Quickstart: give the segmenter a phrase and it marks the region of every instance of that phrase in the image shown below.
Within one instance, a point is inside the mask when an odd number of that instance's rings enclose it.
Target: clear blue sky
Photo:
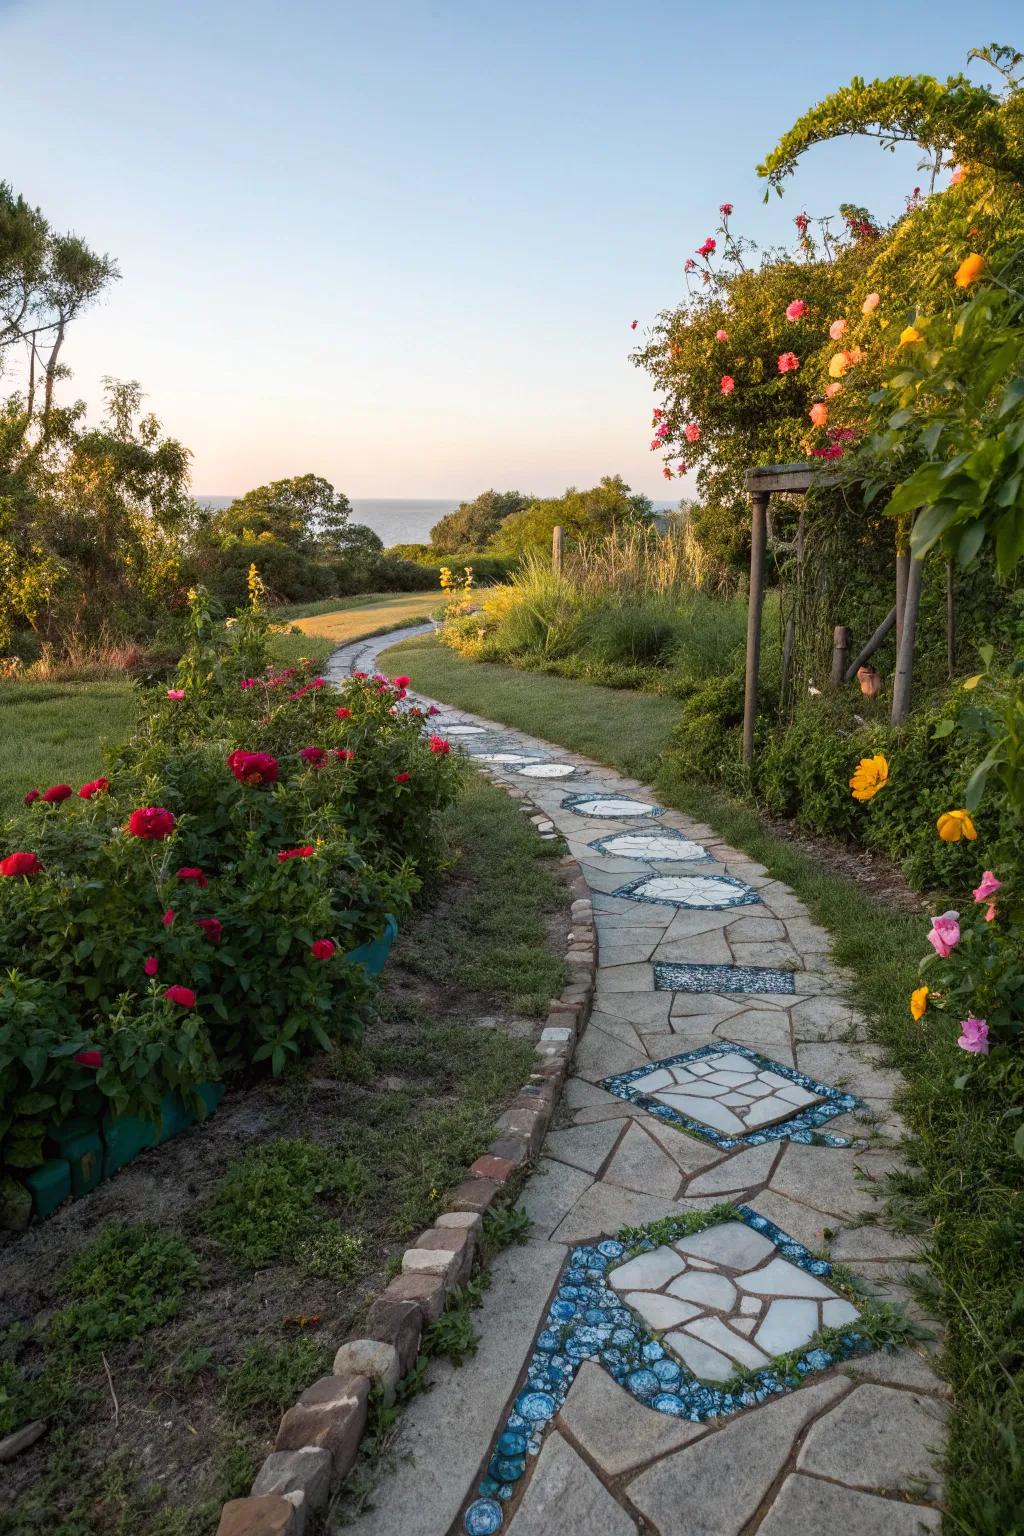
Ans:
[[[196,491],[231,494],[267,479],[314,470],[355,496],[460,496],[494,484],[550,493],[620,471],[635,487],[664,498],[659,460],[648,451],[651,389],[628,361],[633,317],[643,326],[682,295],[681,262],[712,229],[722,200],[736,204],[735,227],[766,242],[786,237],[801,206],[818,215],[849,199],[891,217],[917,179],[913,150],[885,156],[873,142],[822,146],[806,158],[784,199],[763,207],[753,167],[800,112],[855,73],[956,72],[971,45],[1024,42],[1019,5],[1008,0],[859,0],[856,4],[591,0],[0,0],[0,177],[119,262],[124,276],[101,307],[75,327],[65,353],[77,392],[94,405],[102,374],[139,379],[165,426],[194,450]]]

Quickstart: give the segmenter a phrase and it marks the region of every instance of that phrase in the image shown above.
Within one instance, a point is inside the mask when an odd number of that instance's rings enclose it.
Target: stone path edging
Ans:
[[[448,1295],[469,1279],[486,1214],[520,1178],[543,1144],[579,1037],[586,1024],[594,992],[597,939],[589,890],[577,860],[568,854],[558,861],[572,891],[567,984],[552,1002],[537,1044],[538,1066],[496,1122],[501,1133],[468,1170],[467,1178],[446,1196],[446,1210],[404,1252],[401,1272],[372,1304],[362,1336],[342,1342],[336,1353],[331,1374],[316,1381],[282,1417],[273,1452],[265,1459],[248,1496],[224,1504],[217,1536],[303,1536],[308,1517],[322,1509],[355,1463],[367,1421],[369,1392],[379,1385],[386,1407],[394,1401],[396,1384],[414,1367],[425,1328],[442,1314]],[[542,837],[555,837],[551,824],[526,791],[508,786],[508,792],[532,817]],[[349,670],[359,670],[372,642],[345,647]],[[396,643],[393,634],[378,638],[385,644]]]

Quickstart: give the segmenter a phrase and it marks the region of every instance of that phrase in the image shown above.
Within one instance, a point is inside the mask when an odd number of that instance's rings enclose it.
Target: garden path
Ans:
[[[689,817],[659,807],[644,785],[551,744],[442,705],[431,725],[505,785],[523,788],[566,841],[590,887],[600,950],[593,1013],[579,1041],[561,1107],[522,1198],[533,1225],[527,1244],[499,1254],[479,1313],[480,1352],[458,1370],[436,1365],[433,1388],[403,1412],[391,1465],[355,1527],[358,1536],[537,1535],[558,1528],[588,1536],[815,1536],[840,1525],[846,1536],[913,1536],[940,1526],[937,1460],[944,1443],[948,1393],[931,1368],[927,1344],[863,1350],[847,1331],[870,1295],[914,1309],[905,1284],[918,1259],[912,1240],[886,1226],[875,1199],[897,1161],[901,1126],[890,1102],[900,1080],[867,1040],[867,1024],[843,994],[849,978],[829,959],[829,940],[786,886]],[[424,627],[343,648],[332,657],[331,676],[372,669],[378,652]],[[789,1392],[778,1381],[781,1355],[803,1381]],[[694,1215],[718,1206],[714,1219],[694,1233]]]

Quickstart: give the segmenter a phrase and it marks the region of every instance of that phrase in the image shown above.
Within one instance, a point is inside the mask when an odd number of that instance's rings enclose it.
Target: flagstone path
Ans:
[[[502,784],[524,788],[577,858],[590,888],[600,947],[595,999],[556,1118],[521,1200],[533,1222],[528,1243],[498,1255],[477,1321],[481,1348],[462,1368],[432,1367],[433,1388],[402,1413],[392,1462],[354,1528],[358,1536],[537,1535],[558,1530],[578,1536],[806,1536],[909,1536],[938,1529],[947,1390],[929,1366],[929,1344],[865,1352],[850,1330],[867,1294],[914,1309],[904,1282],[917,1261],[913,1241],[885,1226],[877,1200],[902,1130],[890,1100],[900,1081],[868,1039],[866,1021],[844,995],[849,978],[831,961],[829,940],[789,889],[706,827],[659,805],[645,786],[587,759],[503,726],[442,706],[431,724]],[[330,676],[372,669],[379,651],[423,627],[342,648],[331,660]],[[781,1355],[803,1381],[787,1391]]]

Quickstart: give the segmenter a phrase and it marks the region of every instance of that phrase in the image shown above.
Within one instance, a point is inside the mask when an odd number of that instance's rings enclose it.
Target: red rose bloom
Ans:
[[[23,802],[27,807],[36,801],[40,799],[40,793],[37,789],[33,789],[25,794]]]
[[[429,748],[432,754],[447,754],[450,750],[450,745],[448,741],[441,737],[433,734],[429,739]]]
[[[207,888],[209,880],[202,868],[186,866],[176,870],[176,878],[183,881],[193,882],[199,890]]]
[[[326,685],[326,680],[323,678],[318,676],[313,678],[309,686],[315,690],[323,689]]]
[[[78,797],[85,799],[90,799],[98,794],[106,792],[109,788],[109,780],[105,777],[101,777],[93,781],[83,784],[78,791]]]
[[[338,718],[343,720],[351,717],[352,713],[351,709],[344,707],[340,707],[336,709],[336,715]]]
[[[399,689],[403,689],[408,688],[411,682],[411,677],[404,675],[403,676],[399,676],[394,679],[394,686]]]
[[[178,985],[171,985],[164,990],[164,997],[170,1001],[188,1009],[194,1008],[196,1002],[196,996],[194,991],[186,987]]]
[[[354,680],[365,680],[369,675],[364,671],[355,671],[352,675]]]
[[[299,751],[299,756],[306,764],[312,768],[322,767],[327,757],[327,750],[313,746],[309,746]]]
[[[162,919],[162,923],[165,928],[169,928],[173,925],[176,915],[173,908],[169,908],[165,910]]]
[[[290,694],[287,699],[288,702],[294,701],[304,696],[309,690],[309,685],[307,685]]]
[[[279,863],[283,863],[296,858],[305,858],[314,856],[315,851],[313,845],[305,845],[301,847],[287,850],[280,850],[277,855]]]
[[[214,917],[197,920],[196,924],[203,932],[210,944],[219,945],[221,941],[223,926],[220,920]]]
[[[400,785],[409,782],[411,776],[409,772],[403,772],[395,775],[395,783]]]
[[[258,787],[272,784],[277,780],[279,771],[277,759],[268,753],[237,750],[229,755],[227,761],[233,775],[238,781],[247,785]]]
[[[99,1050],[91,1049],[85,1049],[74,1054],[73,1060],[86,1067],[96,1069],[102,1066],[103,1062],[103,1058],[102,1054]]]
[[[160,807],[147,807],[137,809],[131,813],[126,829],[130,835],[145,840],[163,840],[174,831],[176,823],[174,815],[167,809]]]
[[[432,704],[428,707],[427,713],[428,717],[433,717],[441,713],[437,706]]]
[[[6,877],[23,876],[31,876],[41,872],[42,866],[35,852],[18,851],[11,854],[0,861],[0,876]]]
[[[150,956],[145,959],[143,967],[145,975],[151,978],[157,975],[159,967],[157,957]]]
[[[60,784],[51,787],[44,791],[41,798],[46,803],[59,803],[70,797],[73,793],[72,788],[66,784]]]
[[[346,749],[340,749],[335,751],[335,756],[339,761],[346,762],[354,761],[355,755],[354,750]]]
[[[315,940],[311,946],[311,952],[317,960],[326,960],[331,958],[336,950],[336,946],[332,940],[325,938]]]

